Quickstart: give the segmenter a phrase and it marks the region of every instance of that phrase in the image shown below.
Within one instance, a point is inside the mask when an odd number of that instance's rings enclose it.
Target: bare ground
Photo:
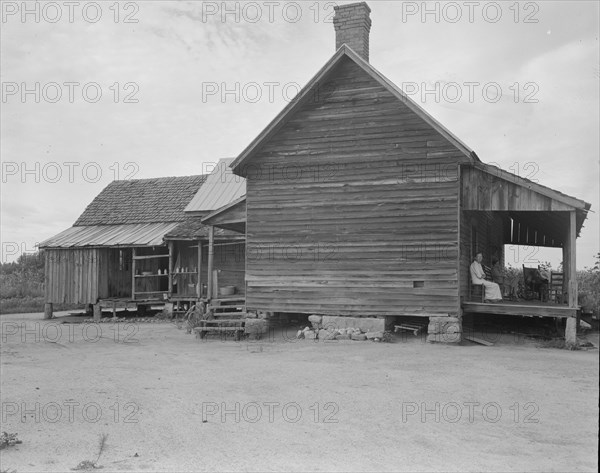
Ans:
[[[393,343],[288,341],[280,331],[271,339],[256,342],[200,341],[169,324],[101,325],[65,324],[41,320],[41,314],[2,315],[2,431],[17,433],[23,443],[0,451],[1,471],[69,471],[84,460],[97,461],[99,436],[108,433],[107,443],[96,465],[108,471],[597,471],[598,443],[598,350],[572,351],[539,348],[534,340],[502,336],[493,347],[467,344],[459,346],[426,344],[422,338],[408,335]]]

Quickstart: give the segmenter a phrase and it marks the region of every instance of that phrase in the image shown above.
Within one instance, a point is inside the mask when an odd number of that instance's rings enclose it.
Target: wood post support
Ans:
[[[93,305],[93,318],[95,322],[99,322],[101,319],[102,313],[102,309],[99,303]]]
[[[52,319],[53,317],[53,304],[51,303],[45,303],[44,308],[44,319]]]
[[[565,337],[565,341],[567,348],[575,348],[577,345],[577,323],[578,317],[570,317],[566,319]]]
[[[197,267],[197,298],[200,299],[202,298],[202,240],[199,240],[198,243]]]
[[[168,269],[168,292],[169,298],[172,297],[173,292],[174,280],[173,281],[174,275],[174,242],[169,240],[168,245],[169,252]]]
[[[209,241],[208,254],[207,289],[207,298],[210,300],[212,297],[214,280],[213,279],[214,253],[214,227],[209,225]]]

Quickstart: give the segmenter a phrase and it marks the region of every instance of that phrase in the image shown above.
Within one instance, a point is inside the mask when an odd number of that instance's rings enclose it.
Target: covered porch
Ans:
[[[233,287],[237,298],[244,297],[245,291],[244,275],[245,261],[245,235],[223,228],[216,228],[202,223],[201,217],[189,217],[186,221],[165,236],[169,251],[169,301],[177,303],[181,302],[192,303],[199,301],[207,302],[219,296],[222,288]]]
[[[461,310],[465,313],[510,315],[535,317],[576,318],[579,308],[577,297],[576,258],[576,240],[582,229],[590,204],[489,165],[480,163],[461,167],[461,206],[460,213],[461,269]],[[559,248],[562,253],[562,269],[560,291],[561,297],[550,301],[521,299],[499,303],[486,303],[469,297],[470,274],[469,267],[477,251],[484,254],[484,265],[491,266],[493,257],[499,260],[501,266],[514,265],[537,268],[541,262],[536,257],[535,248]],[[505,245],[525,246],[533,250],[525,261],[508,261],[509,257],[504,251]]]

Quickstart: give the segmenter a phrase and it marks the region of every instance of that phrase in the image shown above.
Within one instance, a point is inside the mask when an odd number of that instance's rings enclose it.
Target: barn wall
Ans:
[[[98,297],[99,255],[97,249],[46,249],[45,282],[46,302],[53,303],[67,303],[80,304],[95,303]]]
[[[247,308],[261,310],[365,316],[440,313],[456,313],[458,309],[458,162],[464,157],[458,150],[349,59],[338,66],[332,77],[266,144],[247,166]]]

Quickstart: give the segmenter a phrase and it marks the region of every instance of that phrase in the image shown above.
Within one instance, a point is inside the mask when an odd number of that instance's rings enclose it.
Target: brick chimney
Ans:
[[[354,51],[367,61],[369,61],[369,35],[371,27],[371,23],[370,14],[371,10],[365,2],[356,3],[338,6],[334,6],[335,14],[333,21],[336,34],[336,50],[340,48],[342,44],[346,44]]]

